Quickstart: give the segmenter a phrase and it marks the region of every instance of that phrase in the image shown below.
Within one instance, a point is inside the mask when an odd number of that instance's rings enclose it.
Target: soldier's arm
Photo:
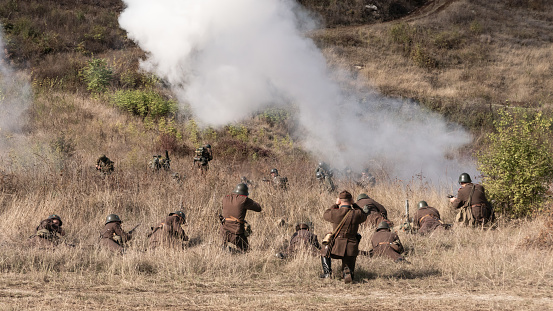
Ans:
[[[339,209],[339,205],[335,204],[333,206],[326,210],[325,211],[323,215],[323,218],[324,220],[332,223],[335,217],[334,213],[335,214]]]
[[[247,198],[245,204],[246,202],[246,208],[247,210],[251,210],[257,212],[261,212],[261,205],[258,203],[249,198]]]
[[[114,231],[116,235],[121,236],[121,237],[124,242],[132,239],[132,234],[129,234],[123,230],[120,224],[118,224],[114,227]]]

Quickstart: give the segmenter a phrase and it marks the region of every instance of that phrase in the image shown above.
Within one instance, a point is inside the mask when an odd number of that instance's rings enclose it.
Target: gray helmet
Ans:
[[[239,183],[236,187],[234,191],[234,193],[241,195],[243,195],[248,196],[249,192],[248,191],[248,187],[247,185],[243,183]]]
[[[472,181],[469,174],[467,173],[462,173],[459,177],[459,181],[457,182],[462,183],[471,183]]]
[[[418,204],[418,209],[425,208],[423,207],[428,207],[428,205],[426,201],[420,201]]]
[[[381,221],[383,222],[380,222],[376,229],[376,231],[383,229],[390,229],[389,223],[385,221]]]
[[[320,179],[321,178],[323,177],[322,173],[318,172],[316,172],[316,178]]]
[[[270,173],[276,173],[274,174],[278,175],[278,170],[276,168],[272,168],[274,169],[271,169]]]
[[[60,216],[55,214],[53,214],[49,216],[48,219],[57,219],[59,222],[59,226],[62,226],[62,221]]]
[[[207,144],[203,147],[206,148],[211,148],[211,145],[209,144]]]
[[[105,224],[107,224],[113,222],[122,222],[118,215],[114,214],[111,214],[107,216]]]
[[[169,213],[169,216],[176,215],[177,215],[183,219],[185,221],[186,221],[186,217],[184,212],[179,210],[180,211],[177,211]]]
[[[369,196],[367,194],[363,193],[362,193],[358,195],[357,200],[358,201],[362,199],[369,199]]]
[[[309,224],[306,222],[302,222],[298,223],[295,227],[296,231],[303,230],[309,230],[310,228]]]

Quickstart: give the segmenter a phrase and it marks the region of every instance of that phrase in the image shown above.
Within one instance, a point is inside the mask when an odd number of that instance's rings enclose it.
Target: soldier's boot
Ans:
[[[320,278],[330,278],[332,274],[331,263],[331,258],[326,258],[328,257],[321,256],[322,267],[323,269],[323,274],[320,275]]]
[[[347,284],[352,283],[353,277],[353,276],[349,268],[349,267],[345,266],[343,270],[343,277],[345,284]]]

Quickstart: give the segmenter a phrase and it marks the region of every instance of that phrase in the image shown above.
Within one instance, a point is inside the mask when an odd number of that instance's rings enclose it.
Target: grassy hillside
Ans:
[[[3,26],[7,52],[11,65],[27,75],[34,92],[21,135],[2,136],[0,199],[0,247],[0,310],[40,310],[111,309],[140,310],[223,309],[318,310],[324,308],[378,310],[544,310],[552,307],[553,259],[551,248],[551,221],[540,217],[515,221],[501,220],[497,229],[488,231],[454,227],[452,231],[427,237],[399,233],[411,265],[394,264],[386,259],[358,257],[356,284],[346,285],[339,279],[319,280],[320,260],[306,254],[284,261],[273,256],[286,245],[298,220],[313,221],[313,230],[321,239],[331,228],[320,216],[335,200],[336,194],[321,191],[314,177],[315,160],[288,135],[294,125],[287,110],[266,110],[243,122],[219,128],[200,129],[189,112],[171,109],[175,99],[162,80],[138,71],[138,61],[144,55],[116,24],[123,3],[113,0],[49,1],[0,0],[0,21]],[[512,105],[550,111],[552,74],[551,21],[553,10],[545,1],[460,1],[377,1],[382,7],[396,2],[412,14],[364,19],[354,11],[349,19],[337,12],[369,3],[362,1],[327,2],[301,1],[316,10],[331,28],[309,34],[323,50],[330,65],[354,69],[359,81],[387,95],[411,97],[478,132],[487,130],[497,106]],[[364,191],[388,208],[389,217],[396,225],[402,223],[405,199],[413,205],[423,199],[439,210],[445,223],[453,223],[454,212],[448,208],[446,195],[457,191],[450,186],[429,184],[419,178],[401,181],[379,177],[377,186],[362,188],[346,178],[336,180],[340,189],[349,189],[355,196]],[[248,213],[247,220],[253,225],[252,252],[240,256],[221,251],[217,217],[223,196],[231,191],[244,175],[255,182],[250,196],[264,206],[261,213]],[[169,213],[183,207],[188,217],[186,232],[192,238],[183,250],[165,249],[147,250],[147,233]],[[62,246],[52,252],[28,248],[26,241],[40,221],[54,212],[62,216],[68,242],[78,245],[74,248]],[[98,236],[107,214],[120,214],[125,230],[141,224],[127,252],[122,257],[98,249]],[[210,142],[216,155],[208,175],[202,176],[192,169],[193,149],[204,142]],[[168,172],[151,173],[146,162],[166,149],[170,151],[172,170],[185,178],[179,183]],[[261,181],[274,166],[289,179],[290,189],[283,193]],[[93,169],[96,158],[103,153],[115,161],[115,173],[105,177]],[[363,226],[360,249],[367,250],[374,228]],[[138,98],[149,105],[132,107],[129,100]],[[340,271],[337,259],[333,271]],[[283,218],[287,225],[277,226]]]

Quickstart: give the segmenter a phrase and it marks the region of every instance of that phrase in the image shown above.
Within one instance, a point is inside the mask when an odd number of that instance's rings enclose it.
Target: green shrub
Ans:
[[[155,118],[167,115],[176,111],[177,105],[175,101],[165,99],[160,95],[154,91],[148,90],[123,90],[115,93],[113,97],[114,104],[118,107],[131,113],[143,117],[149,116],[147,117]]]
[[[414,37],[416,33],[416,28],[411,26],[406,23],[400,23],[393,25],[390,29],[390,35],[391,41],[395,43],[400,44],[404,53],[408,53],[411,51],[411,47],[414,41]]]
[[[81,70],[80,75],[83,79],[87,85],[87,89],[92,92],[97,93],[102,93],[106,91],[111,82],[113,78],[113,72],[111,68],[107,64],[105,59],[95,59],[90,60],[86,66]]]
[[[499,119],[494,121],[495,131],[487,135],[488,148],[478,154],[479,167],[484,176],[483,183],[491,197],[495,202],[496,209],[509,216],[515,218],[528,216],[534,211],[539,210],[539,204],[543,202],[545,198],[544,194],[553,179],[553,163],[548,142],[548,136],[553,119],[545,117],[540,113],[532,115],[521,109],[510,111],[504,110],[499,112]]]

